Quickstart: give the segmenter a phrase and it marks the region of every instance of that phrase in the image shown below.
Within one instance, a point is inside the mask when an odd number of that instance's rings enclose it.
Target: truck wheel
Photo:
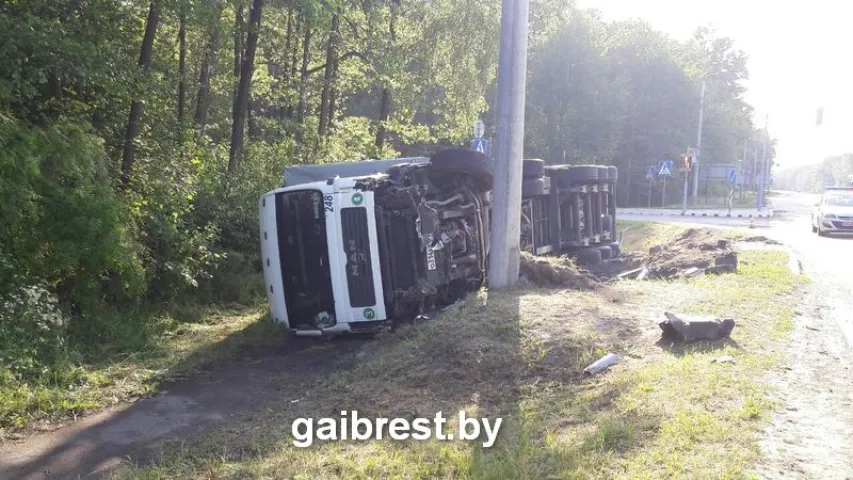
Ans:
[[[599,170],[598,166],[592,165],[584,165],[580,166],[571,166],[568,170],[568,177],[572,183],[593,183],[599,180]]]
[[[577,254],[578,261],[581,265],[588,266],[592,266],[599,265],[602,261],[602,257],[601,250],[594,248],[586,248],[578,251]]]
[[[523,159],[522,174],[525,179],[530,178],[537,178],[543,176],[544,172],[545,162],[540,159]]]
[[[557,185],[563,188],[568,188],[571,184],[569,173],[570,166],[566,165],[557,165],[553,166],[549,166],[545,167],[545,175],[549,176],[552,180],[552,185]]]
[[[569,166],[567,165],[549,165],[544,167],[544,174],[548,176],[553,177],[558,176],[562,172],[568,170]]]
[[[618,178],[618,168],[615,166],[608,166],[609,173],[608,175],[608,179],[610,183],[614,183],[615,184]]]
[[[551,179],[547,177],[539,177],[541,178],[529,179],[525,179],[522,184],[522,197],[531,197],[546,194],[550,187]]]
[[[435,170],[443,172],[454,173],[462,173],[471,175],[477,179],[486,189],[491,189],[493,185],[494,173],[494,163],[493,159],[483,153],[468,149],[456,148],[439,151],[430,158],[430,163]]]
[[[602,260],[607,260],[613,258],[613,254],[612,249],[608,246],[610,245],[602,245],[604,246],[595,247],[600,251]]]

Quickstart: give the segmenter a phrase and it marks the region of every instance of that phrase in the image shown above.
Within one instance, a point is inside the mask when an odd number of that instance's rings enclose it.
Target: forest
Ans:
[[[180,328],[182,313],[203,305],[262,305],[257,209],[259,195],[280,185],[285,165],[429,154],[442,147],[469,144],[471,125],[480,117],[494,136],[501,3],[477,0],[14,0],[0,3],[0,237],[0,392],[0,415],[33,403],[41,389],[85,383],[80,367],[137,351],[158,335]],[[571,0],[531,0],[524,154],[553,163],[618,165],[620,206],[644,203],[646,167],[676,157],[695,141],[701,81],[706,83],[702,160],[711,163],[739,159],[744,143],[756,135],[751,108],[744,100],[747,56],[730,39],[700,27],[688,41],[676,41],[641,21],[607,22],[596,12],[577,8]],[[172,323],[159,321],[161,311],[174,311]],[[672,182],[672,199],[681,187]]]
[[[850,186],[853,178],[853,154],[832,155],[826,158],[819,164],[799,166],[781,170],[774,176],[774,187],[778,189],[811,193],[822,193],[827,186]]]

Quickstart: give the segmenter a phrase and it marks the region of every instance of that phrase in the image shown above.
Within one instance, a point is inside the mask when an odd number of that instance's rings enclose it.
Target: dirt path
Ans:
[[[852,317],[840,318],[844,311],[850,314],[850,292],[836,288],[819,277],[811,287],[807,300],[796,317],[787,362],[770,375],[770,381],[779,388],[774,398],[781,403],[780,411],[763,434],[760,443],[762,460],[758,473],[764,478],[819,479],[853,479],[853,354],[839,326],[839,321],[850,321]]]
[[[213,368],[186,381],[164,386],[160,395],[110,409],[82,419],[52,431],[33,435],[17,441],[10,441],[0,446],[0,479],[89,478],[102,477],[128,462],[141,463],[157,456],[166,442],[197,437],[200,433],[225,426],[262,410],[266,405],[282,398],[298,398],[301,383],[307,379],[346,367],[370,340],[346,340],[327,343],[297,339],[289,349],[245,351],[239,361]]]

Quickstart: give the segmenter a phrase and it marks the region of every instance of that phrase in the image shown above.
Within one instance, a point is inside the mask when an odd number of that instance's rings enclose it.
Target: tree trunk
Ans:
[[[376,134],[375,145],[380,151],[384,148],[386,133],[386,123],[389,117],[390,112],[391,94],[389,87],[385,87],[382,91],[379,114],[377,132]]]
[[[380,151],[384,148],[386,133],[386,125],[390,115],[391,103],[391,91],[387,84],[383,87],[380,104],[378,123],[376,134],[375,145]],[[393,3],[391,6],[391,13],[389,21],[389,31],[392,49],[396,40],[395,21],[395,9]]]
[[[307,97],[307,82],[309,75],[309,71],[311,30],[310,25],[303,17],[303,23],[305,30],[302,46],[302,59],[298,98],[298,104],[296,114],[296,119],[297,127],[294,140],[294,148],[293,153],[294,157],[299,158],[301,147],[304,136],[304,120],[306,111]]]
[[[196,124],[200,132],[204,130],[209,104],[210,81],[212,76],[214,60],[219,48],[219,29],[215,26],[210,33],[209,42],[203,56],[199,79],[199,86],[195,116]]]
[[[309,74],[308,69],[310,58],[310,49],[311,31],[310,27],[306,22],[305,27],[305,33],[303,43],[303,51],[299,92],[299,99],[297,113],[297,122],[299,125],[303,125],[306,109],[307,97],[306,99],[307,82]]]
[[[233,100],[234,106],[236,109],[236,101],[239,85],[239,81],[241,73],[244,48],[243,41],[244,21],[243,10],[243,6],[241,5],[237,7],[235,14],[235,18],[233,46],[234,50],[234,62],[233,69],[235,82],[234,87]]]
[[[327,135],[330,120],[333,98],[333,80],[336,68],[337,44],[338,40],[339,22],[338,11],[332,14],[331,23],[331,27],[327,46],[323,88],[321,98],[318,132],[321,137]]]
[[[280,93],[279,120],[282,121],[290,117],[288,112],[292,110],[292,106],[288,96],[291,80],[291,70],[290,65],[291,55],[292,37],[294,28],[292,19],[293,3],[291,2],[288,7],[287,16],[286,36],[283,56],[284,64],[281,72],[277,72],[278,82],[278,86]]]
[[[300,27],[299,23],[295,22],[294,35],[297,35],[297,38],[294,38],[293,45],[290,51],[291,56],[290,65],[291,70],[289,75],[290,81],[288,88],[292,88],[294,86],[297,73],[297,58],[299,47],[298,35],[301,31],[300,28],[308,28],[306,23]],[[287,113],[286,114],[287,118],[292,120],[294,117],[294,107],[293,102],[290,102]]]
[[[185,104],[186,92],[186,56],[187,52],[186,37],[186,15],[182,12],[180,16],[179,37],[179,79],[177,105],[177,116],[180,127],[183,128]]]
[[[255,140],[260,138],[260,128],[257,117],[257,110],[256,112],[257,105],[250,89],[249,101],[247,109],[248,135],[251,140]]]
[[[336,60],[334,63],[333,67],[329,97],[328,118],[326,133],[326,135],[329,135],[335,123],[336,117],[338,95],[337,84],[338,61]]]
[[[263,4],[263,0],[254,0],[250,14],[249,27],[246,42],[246,46],[233,113],[232,132],[228,171],[232,173],[236,172],[243,151],[243,134],[249,102],[249,97],[260,24]]]
[[[139,99],[134,99],[131,104],[122,159],[120,179],[122,191],[128,187],[135,154],[134,142],[139,132],[139,125],[142,113],[142,104]],[[160,18],[160,0],[151,0],[138,63],[144,74],[147,73],[153,51],[153,45]]]

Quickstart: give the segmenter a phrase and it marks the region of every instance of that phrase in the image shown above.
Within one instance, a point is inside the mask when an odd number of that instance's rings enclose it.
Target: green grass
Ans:
[[[105,347],[99,349],[100,356],[90,361],[81,360],[63,369],[60,378],[49,377],[37,382],[20,380],[0,370],[0,438],[4,438],[35,423],[48,423],[57,422],[134,398],[154,393],[161,382],[190,374],[195,369],[232,354],[242,345],[253,345],[282,342],[284,337],[272,323],[263,320],[266,312],[259,307],[234,309],[177,309],[171,314],[160,313],[156,318],[138,325],[148,325],[155,333],[137,335],[147,340],[119,348],[107,341]]]
[[[529,289],[483,294],[454,306],[430,323],[404,329],[375,343],[373,356],[328,378],[314,378],[299,387],[300,403],[286,401],[266,409],[261,418],[210,434],[174,452],[154,466],[131,470],[130,478],[591,478],[751,478],[751,467],[758,457],[757,433],[775,407],[767,395],[772,387],[761,382],[765,372],[780,360],[778,353],[789,335],[797,289],[804,281],[787,271],[787,255],[780,251],[745,251],[740,273],[675,281],[622,282],[593,292]],[[473,442],[408,441],[320,442],[305,450],[292,447],[289,431],[294,417],[322,417],[341,409],[358,410],[361,416],[432,416],[436,411],[455,412],[461,409],[480,416],[505,418],[497,444],[488,450]],[[683,346],[655,345],[664,310],[735,317],[738,323],[730,339]],[[605,374],[589,378],[579,372],[605,352],[618,352],[623,360]],[[719,355],[733,355],[735,364],[711,363]]]
[[[619,236],[626,229],[622,245],[622,251],[629,252],[637,252],[646,253],[653,245],[664,244],[675,239],[684,229],[678,225],[650,222],[628,221],[623,221],[617,220],[616,226]]]
[[[719,194],[714,195],[710,195],[706,201],[704,196],[700,192],[698,205],[688,205],[688,210],[719,209],[727,208],[724,198]],[[732,208],[736,209],[751,208],[755,208],[757,203],[756,194],[747,191],[744,199],[740,199],[739,192],[735,192]],[[652,208],[673,209],[682,209],[683,205],[681,201],[669,204],[664,207],[657,205],[653,205]]]

